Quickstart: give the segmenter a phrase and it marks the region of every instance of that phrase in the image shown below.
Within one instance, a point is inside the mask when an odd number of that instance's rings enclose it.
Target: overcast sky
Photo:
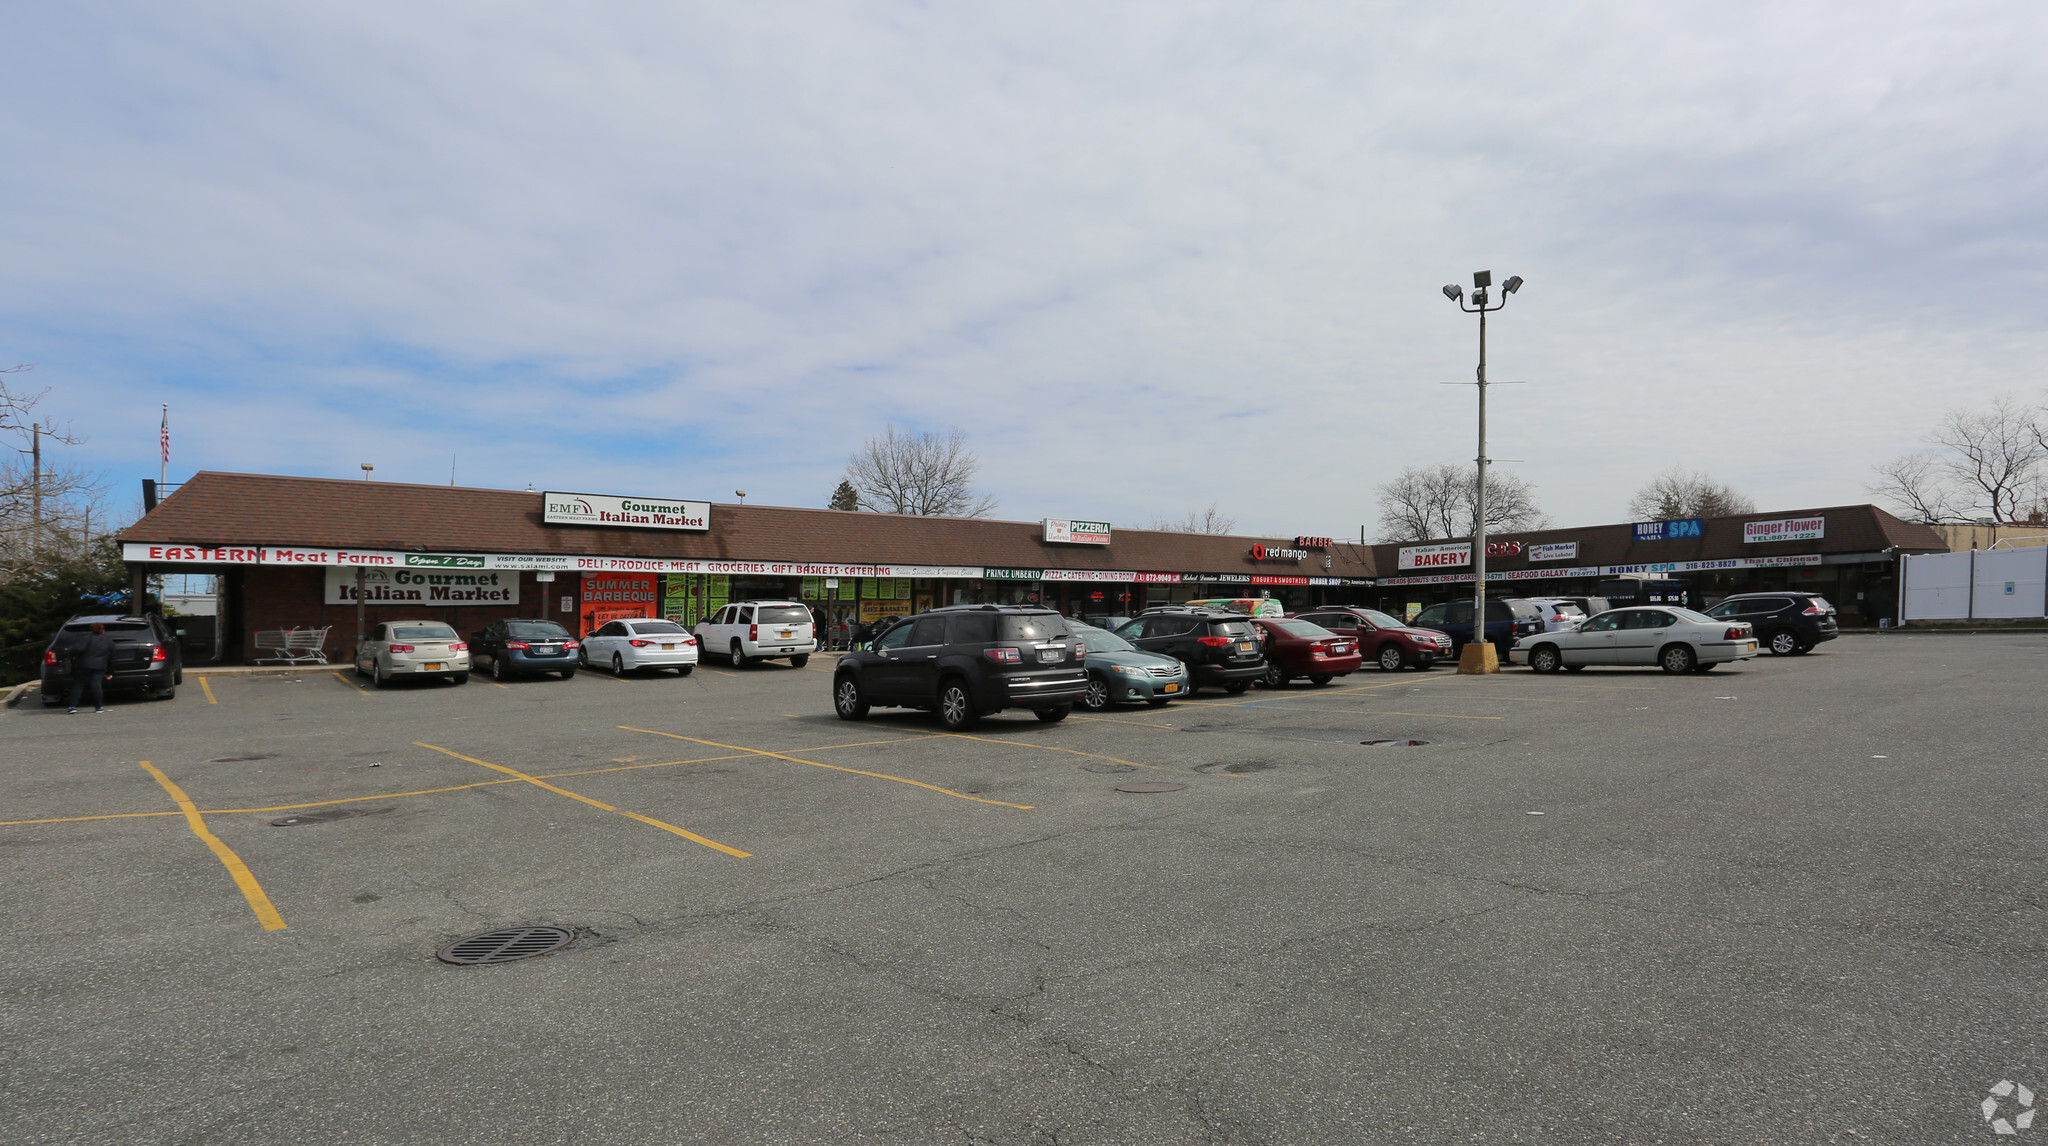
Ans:
[[[1492,392],[1494,450],[1563,526],[1624,520],[1628,491],[1670,464],[1706,469],[1774,509],[1865,501],[1870,464],[1914,447],[1927,419],[2007,390],[2040,398],[2048,201],[2048,8],[2037,4],[1737,4],[835,3],[453,4],[412,1],[339,5],[79,3],[11,6],[0,87],[0,352],[92,440],[73,458],[106,469],[124,499],[155,467],[159,403],[172,405],[173,481],[199,468],[401,480],[466,484],[823,505],[854,446],[884,425],[967,432],[1003,518],[1090,517],[1131,525],[1216,502],[1249,533],[1352,535],[1372,526],[1374,488],[1406,467],[1474,454],[1473,376],[1478,329],[1439,293],[1482,267],[1528,283],[1489,327]]]

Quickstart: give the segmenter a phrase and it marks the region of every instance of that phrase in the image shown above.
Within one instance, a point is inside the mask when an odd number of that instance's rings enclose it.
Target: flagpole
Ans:
[[[168,404],[164,402],[160,436],[160,474],[158,488],[162,491],[167,479],[167,468],[169,452]]]

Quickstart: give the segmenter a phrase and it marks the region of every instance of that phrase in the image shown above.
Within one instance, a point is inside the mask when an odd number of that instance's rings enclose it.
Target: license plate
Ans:
[[[1063,649],[1042,649],[1037,652],[1040,663],[1057,663],[1063,658]]]
[[[424,671],[440,671],[444,669],[444,663],[438,662],[428,662],[423,667]]]
[[[794,635],[793,629],[788,631],[780,631],[778,636],[782,639],[792,639]]]
[[[674,643],[662,643],[661,648],[666,651],[671,651],[676,647]]]
[[[1174,693],[1180,690],[1181,686],[1178,682],[1165,684],[1160,691],[1166,693]]]
[[[1248,653],[1255,651],[1255,646],[1253,642],[1248,641],[1239,643],[1239,651]]]
[[[1748,644],[1748,649],[1753,651],[1758,647],[1755,641],[1749,641]]]

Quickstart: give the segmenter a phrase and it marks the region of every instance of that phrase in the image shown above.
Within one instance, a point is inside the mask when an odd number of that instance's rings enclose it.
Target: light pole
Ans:
[[[1478,393],[1478,446],[1476,460],[1475,519],[1471,553],[1475,577],[1472,634],[1461,654],[1458,672],[1464,675],[1499,672],[1497,651],[1485,637],[1487,576],[1486,567],[1486,502],[1488,461],[1486,450],[1486,315],[1505,307],[1506,296],[1517,292],[1524,281],[1520,276],[1510,276],[1502,285],[1499,300],[1490,305],[1491,271],[1474,272],[1469,306],[1464,299],[1462,288],[1456,284],[1445,284],[1442,292],[1465,312],[1479,314],[1479,354],[1476,378]]]

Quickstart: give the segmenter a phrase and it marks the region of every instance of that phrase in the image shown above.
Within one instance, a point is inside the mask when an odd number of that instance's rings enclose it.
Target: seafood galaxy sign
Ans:
[[[545,492],[543,496],[543,519],[544,523],[696,531],[709,531],[710,502],[554,492]]]

